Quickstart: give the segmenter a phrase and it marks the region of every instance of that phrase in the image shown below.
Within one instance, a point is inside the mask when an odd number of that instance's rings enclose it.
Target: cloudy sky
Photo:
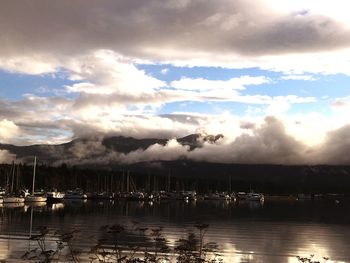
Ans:
[[[56,144],[69,141],[73,138],[98,134],[170,138],[196,133],[225,135],[225,144],[240,148],[249,139],[249,147],[243,150],[248,155],[252,145],[261,145],[261,155],[266,157],[266,151],[275,151],[273,156],[279,157],[277,149],[282,148],[292,152],[317,151],[326,148],[338,158],[347,158],[337,149],[350,145],[350,91],[350,17],[348,13],[350,2],[343,0],[215,0],[144,0],[102,0],[98,1],[86,0],[13,0],[0,2],[0,142],[21,145],[40,143]]]

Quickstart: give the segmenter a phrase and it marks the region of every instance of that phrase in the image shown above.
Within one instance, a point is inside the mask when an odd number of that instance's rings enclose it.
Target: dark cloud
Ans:
[[[328,134],[326,139],[322,144],[315,146],[307,146],[288,135],[282,122],[273,117],[267,117],[263,125],[250,129],[249,133],[245,133],[237,137],[232,141],[228,141],[218,135],[215,140],[206,140],[215,136],[197,135],[193,137],[196,147],[192,147],[183,139],[178,141],[174,139],[157,143],[151,143],[145,147],[145,141],[133,140],[133,150],[123,152],[115,150],[114,145],[104,144],[104,138],[116,134],[109,134],[91,135],[85,138],[76,140],[69,144],[54,146],[55,145],[41,146],[41,154],[45,153],[46,158],[56,165],[64,163],[71,165],[109,165],[115,163],[128,164],[140,162],[152,162],[185,159],[197,161],[224,163],[259,164],[279,164],[298,165],[303,164],[314,165],[319,164],[342,165],[350,165],[350,124]],[[7,151],[0,150],[0,162],[7,162],[16,156]],[[127,145],[129,139],[121,137],[115,139],[119,145]]]
[[[97,161],[105,163],[115,162],[130,163],[144,161],[171,160],[176,160],[184,157],[192,160],[225,163],[266,164],[350,164],[350,126],[348,125],[329,133],[327,138],[322,145],[310,147],[305,145],[295,139],[286,133],[284,126],[280,121],[273,117],[267,117],[264,124],[261,127],[253,128],[253,134],[243,134],[239,136],[233,141],[229,143],[220,140],[214,143],[202,142],[200,147],[191,151],[189,147],[180,144],[173,141],[165,145],[156,144],[145,150],[140,149],[126,154],[119,153],[107,150],[98,159],[90,158],[85,159],[86,162],[93,163]],[[79,145],[79,156],[89,156],[91,152],[97,152],[90,145],[97,145],[97,149],[101,149],[101,143],[95,141],[84,146]]]
[[[221,139],[208,141],[203,137],[197,137],[199,147],[192,150],[187,145],[183,145],[175,140],[169,140],[166,145],[158,144],[153,144],[144,150],[140,149],[127,153],[114,152],[113,148],[106,148],[102,142],[103,136],[77,142],[70,148],[68,158],[59,160],[59,163],[64,162],[72,164],[78,163],[93,164],[107,164],[115,162],[124,163],[130,163],[150,161],[173,160],[177,160],[183,158],[187,158],[191,160],[202,161],[226,163],[253,163],[276,164],[301,164],[308,163],[309,159],[305,159],[307,147],[297,141],[292,137],[286,134],[283,124],[273,117],[268,117],[260,128],[255,128],[252,135],[244,134],[236,138],[233,142],[227,143]]]
[[[183,123],[187,123],[193,125],[200,125],[200,122],[206,120],[206,117],[200,116],[191,115],[187,114],[163,114],[159,116],[163,118],[167,118],[173,121]]]
[[[307,162],[303,158],[305,154],[307,147],[286,133],[284,125],[280,121],[273,117],[267,117],[264,124],[260,127],[252,129],[253,134],[243,134],[239,136],[232,142],[228,144],[207,144],[202,148],[194,150],[189,156],[194,159],[199,160],[212,161],[230,163],[249,163],[284,164],[301,164]]]
[[[336,130],[329,133],[328,134],[323,144],[316,148],[312,153],[315,157],[315,162],[322,164],[326,163],[327,164],[350,164],[350,124],[340,128]]]
[[[250,129],[254,129],[256,125],[254,123],[248,122],[241,122],[240,127],[240,128],[250,130]]]
[[[234,38],[231,42],[233,48],[236,47],[238,53],[244,53],[257,55],[266,54],[273,54],[307,52],[313,52],[324,51],[349,46],[350,37],[347,36],[347,30],[342,25],[337,23],[329,18],[322,16],[311,15],[301,16],[295,16],[291,14],[291,15],[285,17],[279,18],[274,21],[270,21],[261,25],[257,25],[257,28],[251,30],[245,33],[245,37]]]
[[[343,26],[330,18],[310,13],[306,13],[302,15],[290,14],[278,14],[271,10],[263,1],[231,1],[227,0],[173,1],[150,0],[146,1],[132,0],[125,1],[119,0],[102,0],[98,1],[88,0],[54,0],[49,2],[45,0],[32,1],[28,0],[13,0],[11,1],[2,1],[0,5],[0,40],[1,44],[0,53],[3,57],[13,56],[47,54],[69,56],[84,53],[89,50],[102,49],[110,49],[127,56],[155,59],[184,59],[189,56],[193,57],[216,53],[220,50],[221,54],[234,53],[250,55],[260,55],[295,52],[323,51],[343,47],[349,44],[349,31]]]

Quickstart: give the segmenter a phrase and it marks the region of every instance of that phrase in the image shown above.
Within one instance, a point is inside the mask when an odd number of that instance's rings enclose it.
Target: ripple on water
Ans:
[[[145,228],[152,229],[159,227],[163,227],[163,236],[168,240],[171,247],[175,247],[177,239],[184,238],[190,232],[199,232],[193,225],[200,220],[210,225],[204,238],[206,242],[216,242],[220,247],[226,261],[230,263],[241,262],[297,262],[296,255],[305,256],[312,254],[320,257],[327,256],[337,262],[350,262],[350,225],[344,222],[342,216],[346,216],[349,207],[332,207],[333,215],[329,215],[327,206],[309,203],[297,204],[287,204],[256,206],[240,206],[217,202],[200,202],[187,204],[182,202],[169,202],[151,205],[147,203],[133,202],[98,203],[94,202],[78,203],[60,205],[56,207],[48,206],[32,208],[16,207],[10,208],[2,207],[2,216],[0,222],[0,259],[17,260],[23,252],[36,245],[35,241],[29,241],[31,212],[33,214],[32,227],[33,231],[40,226],[47,226],[52,233],[57,230],[64,232],[79,229],[77,240],[74,244],[87,252],[103,235],[100,230],[100,226],[118,223],[131,228],[136,221]],[[134,243],[136,239],[134,233],[127,233],[123,238],[124,242]],[[56,241],[52,238],[49,242],[53,247]]]

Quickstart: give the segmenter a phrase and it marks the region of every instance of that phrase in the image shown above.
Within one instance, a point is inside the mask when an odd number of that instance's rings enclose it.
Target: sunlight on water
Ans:
[[[0,222],[0,259],[18,259],[31,247],[37,246],[37,242],[28,240],[30,230],[31,214],[33,214],[32,223],[33,233],[38,233],[38,227],[47,226],[51,234],[58,230],[67,231],[78,229],[79,233],[73,243],[78,248],[88,252],[96,243],[98,239],[106,238],[99,227],[106,225],[120,224],[131,230],[137,226],[147,228],[148,233],[154,228],[162,227],[162,235],[167,241],[168,246],[172,249],[178,245],[178,240],[185,238],[192,232],[198,235],[198,230],[193,226],[199,221],[207,223],[209,227],[205,234],[204,242],[215,242],[219,247],[219,253],[226,263],[257,262],[279,263],[283,262],[298,263],[297,256],[308,257],[313,253],[315,260],[323,261],[322,257],[330,257],[328,262],[349,262],[350,227],[346,220],[348,207],[331,207],[336,210],[330,215],[324,211],[330,207],[322,205],[304,203],[296,205],[292,204],[274,205],[243,204],[239,205],[222,202],[168,202],[164,203],[130,202],[70,202],[54,204],[30,206],[26,205],[7,207],[2,207],[2,216]],[[127,231],[122,236],[123,242],[135,242],[139,234]],[[56,244],[54,237],[48,237],[48,246],[54,248]]]

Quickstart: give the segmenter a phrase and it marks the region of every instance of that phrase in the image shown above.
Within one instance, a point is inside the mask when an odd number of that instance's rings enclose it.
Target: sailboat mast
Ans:
[[[35,183],[36,168],[36,157],[35,155],[34,161],[33,174],[32,189],[32,195],[34,195]]]
[[[13,193],[14,189],[14,183],[15,177],[14,179],[15,171],[15,163],[13,160],[12,174],[11,189],[11,195]]]
[[[16,191],[19,191],[20,186],[19,185],[19,175],[20,171],[19,167],[19,163],[17,164],[16,177]]]
[[[170,169],[169,169],[167,181],[167,191],[170,192],[171,182],[171,180]]]
[[[130,191],[130,173],[128,170],[127,175],[127,187],[126,185],[127,189],[126,191],[129,193]]]

